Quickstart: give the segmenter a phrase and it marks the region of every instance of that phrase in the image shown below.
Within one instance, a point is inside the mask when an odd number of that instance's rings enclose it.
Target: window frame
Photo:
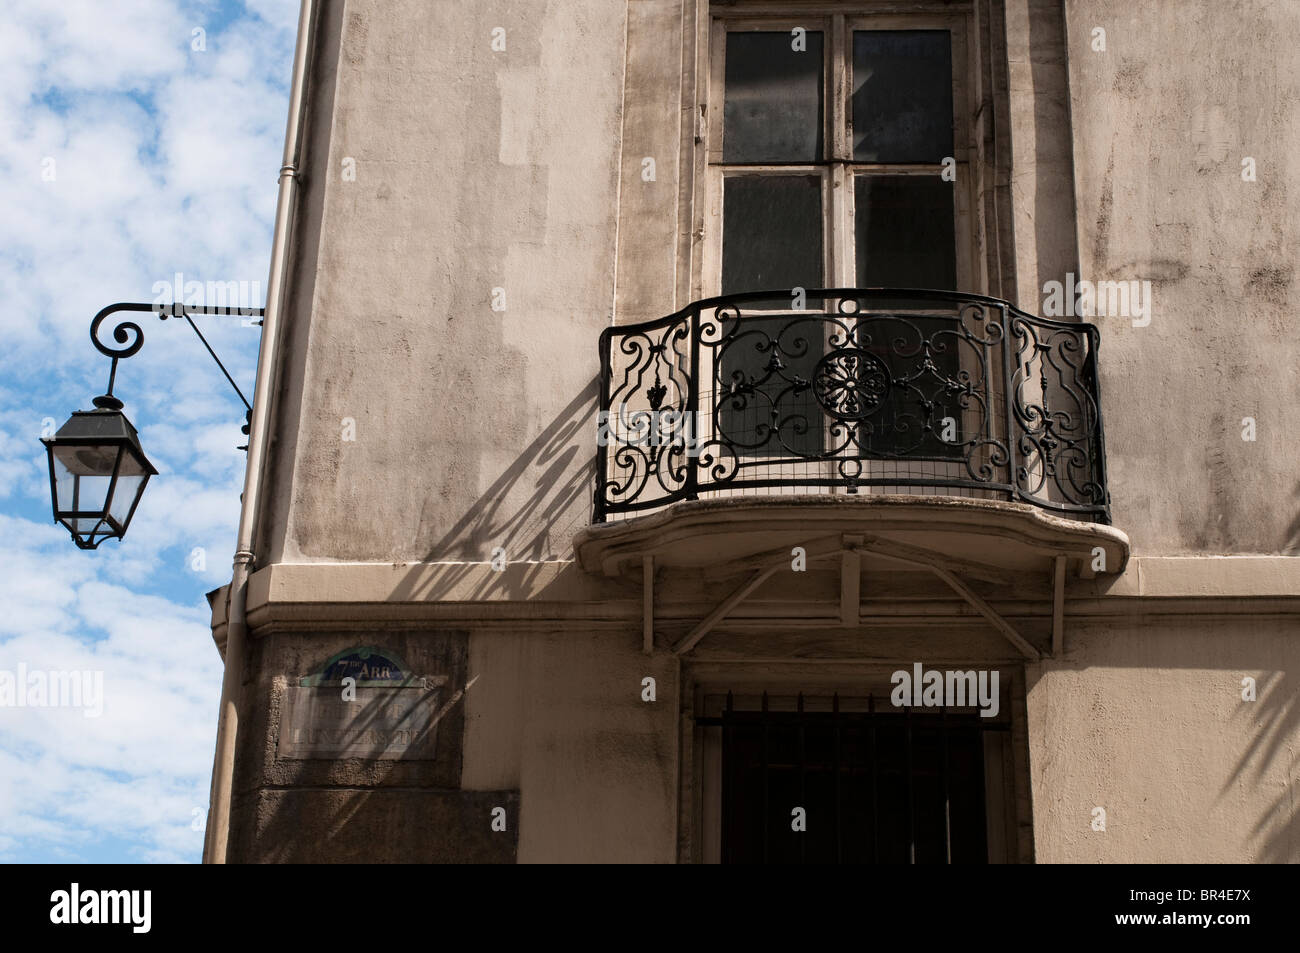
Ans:
[[[889,31],[944,30],[950,33],[952,74],[954,189],[954,248],[957,291],[986,293],[988,278],[976,264],[978,243],[974,127],[969,106],[977,91],[969,42],[973,32],[969,11],[901,13],[821,12],[802,16],[787,6],[774,6],[768,15],[711,8],[707,23],[707,80],[697,144],[702,159],[701,196],[704,213],[699,236],[703,243],[693,290],[696,299],[721,295],[724,179],[734,175],[817,175],[823,178],[823,287],[857,287],[855,177],[859,175],[940,175],[941,163],[873,163],[854,160],[851,97],[852,84],[853,34],[857,31]],[[798,27],[823,34],[823,158],[817,161],[784,164],[724,162],[723,152],[727,33],[734,32],[790,32]]]
[[[679,846],[679,860],[700,864],[722,864],[723,819],[723,729],[700,722],[719,716],[728,692],[734,689],[736,711],[758,712],[761,692],[769,695],[770,711],[791,713],[796,695],[801,693],[808,710],[830,711],[832,694],[839,693],[842,712],[864,711],[868,694],[874,694],[881,703],[881,713],[904,711],[885,707],[894,685],[885,674],[845,676],[826,682],[813,678],[777,677],[755,681],[736,672],[730,679],[722,672],[687,680],[686,697],[693,700],[682,752],[688,785],[682,791],[688,833]],[[1016,703],[1015,679],[1019,676],[1002,665],[980,663],[1000,671],[999,713],[982,732],[986,860],[990,864],[1021,863],[1022,790],[1028,779],[1017,731],[1025,716]],[[935,709],[918,708],[919,713],[933,713]]]

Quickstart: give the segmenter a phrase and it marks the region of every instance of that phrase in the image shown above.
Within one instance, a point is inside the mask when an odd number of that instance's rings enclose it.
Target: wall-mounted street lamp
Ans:
[[[112,359],[107,392],[93,399],[95,411],[78,411],[50,438],[41,438],[48,454],[54,520],[68,528],[77,547],[93,550],[106,539],[123,538],[150,477],[158,473],[143,452],[136,429],[122,412],[123,404],[113,393],[118,361],[136,354],[143,345],[143,330],[134,321],[123,321],[114,328],[112,337],[119,347],[108,346],[98,338],[99,327],[110,314],[126,311],[157,313],[162,320],[176,316],[185,317],[247,409],[246,419],[252,408],[190,315],[234,314],[263,316],[263,309],[120,303],[102,309],[90,323],[90,337],[96,349]],[[250,432],[246,422],[242,433]]]

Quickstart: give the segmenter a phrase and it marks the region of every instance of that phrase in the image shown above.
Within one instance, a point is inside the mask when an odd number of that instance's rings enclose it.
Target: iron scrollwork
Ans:
[[[1096,327],[1033,317],[996,298],[936,291],[833,289],[806,292],[807,308],[773,310],[785,292],[758,292],[703,300],[656,322],[607,329],[601,340],[601,424],[595,518],[656,508],[677,500],[741,489],[800,488],[942,493],[1019,501],[1078,518],[1110,521],[1095,361],[1099,342]]]

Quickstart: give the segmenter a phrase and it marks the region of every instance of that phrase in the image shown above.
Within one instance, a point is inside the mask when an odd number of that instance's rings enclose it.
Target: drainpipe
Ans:
[[[289,240],[298,188],[306,78],[315,33],[314,0],[301,0],[283,159],[281,168],[264,318],[250,423],[249,444],[236,549],[229,592],[225,660],[204,852],[204,863],[224,864],[226,860],[238,719],[237,698],[242,680],[247,636],[246,609],[247,580],[255,565],[254,543],[269,442],[270,411],[278,362],[278,340],[286,291]]]

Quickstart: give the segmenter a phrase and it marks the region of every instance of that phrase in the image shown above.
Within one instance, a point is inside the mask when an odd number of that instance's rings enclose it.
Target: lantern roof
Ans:
[[[53,438],[41,440],[48,446],[52,444],[125,444],[132,450],[149,474],[154,475],[158,472],[148,460],[141,446],[136,428],[120,410],[109,407],[88,411],[75,411],[66,423],[57,430]]]

